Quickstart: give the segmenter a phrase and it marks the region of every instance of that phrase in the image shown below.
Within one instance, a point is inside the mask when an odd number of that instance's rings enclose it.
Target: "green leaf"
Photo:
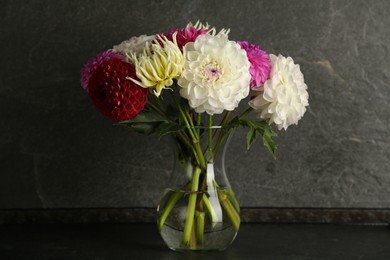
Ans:
[[[184,126],[178,124],[174,122],[161,122],[155,130],[156,134],[160,137],[161,137],[168,134],[174,133],[180,131],[184,129]]]
[[[129,123],[125,125],[131,128],[137,132],[143,134],[149,135],[154,133],[156,128],[161,124],[158,122],[136,122],[134,123]]]
[[[148,135],[155,134],[159,137],[161,137],[167,134],[174,133],[183,129],[185,127],[163,116],[154,110],[149,108],[145,108],[144,110],[139,113],[137,117],[124,121],[117,123],[120,125],[129,127],[135,130],[136,132]]]
[[[276,149],[277,147],[274,141],[272,140],[271,135],[267,134],[264,134],[263,137],[263,143],[267,148],[273,157],[275,160],[276,158]]]
[[[129,127],[133,129],[137,132],[143,134],[149,135],[154,133],[159,126],[163,123],[167,122],[169,121],[157,112],[149,107],[145,107],[137,116],[137,117],[124,121],[119,122],[118,124],[120,125]]]
[[[256,129],[252,127],[251,126],[246,136],[247,146],[248,151],[254,142],[256,138]]]
[[[273,137],[277,136],[277,135],[272,129],[268,122],[264,121],[257,121],[255,123],[257,131],[261,134],[263,139],[263,143],[267,148],[273,157],[275,160],[276,158],[276,145],[272,138]]]
[[[253,137],[251,131],[255,131],[254,130],[262,136],[264,146],[266,147],[273,157],[275,160],[276,158],[276,145],[272,138],[273,137],[277,136],[277,135],[272,129],[268,122],[264,121],[252,121],[244,119],[240,119],[242,120],[239,120],[240,125],[247,127],[251,127],[247,135],[247,146],[253,144],[254,140],[250,142]]]
[[[243,125],[244,126],[238,116],[236,116],[227,123],[224,125],[222,125],[222,129],[220,129],[226,133],[230,132],[230,130],[231,130],[239,126],[239,125]]]
[[[119,124],[123,125],[135,123],[142,123],[157,122],[161,122],[168,121],[168,119],[167,119],[154,110],[147,108],[146,108],[140,112],[137,116],[137,117],[124,121],[120,122]]]

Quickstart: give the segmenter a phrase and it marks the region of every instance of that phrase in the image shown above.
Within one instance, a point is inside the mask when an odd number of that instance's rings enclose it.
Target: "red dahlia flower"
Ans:
[[[123,60],[117,59],[109,59],[101,63],[96,69],[90,79],[88,87],[90,97],[97,109],[106,116],[114,120],[127,120],[136,117],[141,110],[143,109],[147,99],[148,90],[137,85],[125,77],[136,78],[135,67]]]
[[[89,91],[88,89],[89,81],[92,75],[98,66],[102,64],[105,61],[112,59],[119,59],[124,60],[125,58],[122,54],[113,50],[107,50],[101,53],[100,53],[94,57],[89,60],[80,71],[81,77],[81,84],[84,89],[88,92]]]

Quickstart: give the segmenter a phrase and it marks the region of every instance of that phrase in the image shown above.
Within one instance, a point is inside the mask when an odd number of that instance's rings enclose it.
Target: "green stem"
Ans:
[[[191,150],[194,155],[196,163],[199,165],[201,163],[197,152],[193,145],[191,145],[189,141],[188,141],[185,133],[178,132],[177,134],[176,134],[179,140],[182,141],[185,146],[190,150]]]
[[[239,212],[239,209],[240,207],[236,199],[235,200],[235,195],[233,191],[230,189],[224,189],[223,191],[227,196],[227,198],[230,202],[236,211]]]
[[[231,114],[231,113],[229,110],[225,115],[221,123],[222,128],[220,132],[215,145],[214,152],[213,156],[215,157],[219,149],[220,144],[221,144],[226,137],[230,132],[231,129],[227,129],[224,127],[227,123]],[[241,115],[238,116],[238,120],[240,120],[247,116],[253,109],[252,107],[248,107]]]
[[[162,110],[157,106],[154,104],[149,100],[148,99],[147,105],[150,106],[150,107],[161,115],[165,117],[166,117],[166,115],[163,110]]]
[[[198,154],[199,153],[192,145],[191,150],[195,158],[197,165],[202,165],[201,160],[201,159]]]
[[[237,118],[241,119],[247,116],[253,109],[254,108],[250,107],[248,108]]]
[[[179,192],[175,192],[169,199],[166,205],[165,206],[161,216],[159,219],[158,226],[160,232],[165,222],[171,211],[178,201],[183,195],[183,193]]]
[[[198,157],[199,158],[200,166],[204,169],[206,168],[206,164],[200,145],[198,133],[194,127],[192,119],[190,115],[183,110],[183,109],[179,101],[178,101],[176,96],[172,92],[172,96],[185,123],[188,131],[192,139],[192,141],[195,147],[195,151],[194,155]],[[187,113],[189,116],[190,117],[187,117]]]
[[[191,194],[189,195],[189,199],[185,223],[183,235],[182,245],[188,247],[192,246],[191,245],[191,236],[194,218],[196,202],[198,187],[199,182],[199,178],[201,171],[200,167],[196,167],[193,174],[192,179],[191,190]]]
[[[226,137],[226,135],[231,131],[229,130],[224,129],[226,128],[222,128],[220,131],[218,138],[216,142],[215,147],[213,153],[213,157],[215,158],[218,152],[219,148],[221,144],[224,140]]]
[[[188,140],[185,134],[185,133],[178,132],[176,135],[177,135],[177,136],[180,140],[181,141],[185,144],[186,147],[191,149],[193,147]]]
[[[197,155],[198,155],[200,163],[200,165],[202,169],[206,169],[206,163],[204,158],[203,153],[202,151],[199,143],[198,142],[195,146],[196,152],[195,157],[197,153]]]
[[[218,221],[218,218],[215,212],[215,211],[210,203],[210,202],[206,194],[203,194],[202,199],[204,207],[205,205],[206,210],[208,213],[210,218],[213,225]]]
[[[212,162],[214,161],[213,150],[213,133],[212,124],[213,120],[212,119],[212,115],[209,115],[208,118],[208,162]]]
[[[195,133],[197,133],[197,130],[195,126],[193,120],[194,122],[192,115],[190,113],[188,106],[185,106],[184,109],[184,111],[187,117],[189,123]]]
[[[224,116],[224,117],[221,122],[220,125],[222,127],[224,127],[225,123],[226,124],[232,113],[231,111],[227,111]]]
[[[205,217],[205,213],[201,211],[196,211],[195,215],[196,219],[196,240],[199,246],[203,245],[204,239],[204,233]]]
[[[222,206],[231,221],[234,228],[237,232],[239,230],[240,222],[240,217],[236,210],[233,206],[228,198],[228,196],[222,191],[221,191],[217,193]]]
[[[226,133],[225,126],[229,119],[232,113],[233,112],[229,111],[227,112],[226,112],[220,124],[221,128],[219,132],[219,134],[217,140],[215,144],[215,147],[213,155],[214,159],[216,155],[218,150],[219,150],[219,147],[222,142],[224,138]],[[229,130],[228,131],[229,133]]]
[[[185,123],[189,133],[194,142],[198,141],[197,137],[196,136],[193,131],[194,129],[190,124],[187,117],[180,104],[179,103],[178,101],[177,103],[179,110],[180,114],[181,114],[183,119]]]
[[[194,154],[199,160],[199,164],[204,170],[206,167],[206,163],[201,147],[199,135],[198,131],[195,127],[191,116],[187,110],[187,113],[183,113],[182,116],[185,117],[184,119],[187,126],[188,130],[192,132],[193,142],[195,146],[195,150]]]
[[[197,126],[198,136],[200,136],[200,132],[201,120],[201,113],[197,113]]]

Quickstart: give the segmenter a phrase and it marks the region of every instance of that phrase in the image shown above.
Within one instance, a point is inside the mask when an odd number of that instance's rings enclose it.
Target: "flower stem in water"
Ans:
[[[169,199],[166,205],[165,206],[161,216],[159,219],[158,227],[161,232],[161,230],[165,222],[171,211],[177,202],[183,195],[183,193],[179,192],[175,192]]]
[[[215,211],[210,203],[209,199],[208,199],[206,194],[203,194],[202,199],[207,212],[208,212],[210,218],[213,226],[213,228],[218,221],[218,218],[215,212]]]
[[[205,217],[205,213],[201,211],[196,211],[196,240],[199,246],[203,245],[204,239],[204,233]]]
[[[185,223],[183,235],[182,245],[188,247],[192,246],[191,245],[190,243],[191,239],[191,234],[193,223],[195,211],[197,194],[199,181],[199,177],[202,170],[198,167],[196,167],[193,174],[191,188],[191,194],[189,195],[189,199],[186,218]]]
[[[218,191],[218,195],[223,208],[224,208],[229,218],[230,219],[235,230],[237,231],[239,230],[240,222],[240,217],[236,210],[233,206],[225,192],[220,191],[219,193]]]

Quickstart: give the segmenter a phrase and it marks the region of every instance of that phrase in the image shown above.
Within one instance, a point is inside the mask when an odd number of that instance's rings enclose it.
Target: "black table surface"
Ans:
[[[44,224],[22,225],[0,225],[0,259],[93,259],[97,260],[134,259],[162,259],[166,260],[183,259],[257,259],[281,259],[285,260],[296,259],[390,259],[390,231],[387,226],[379,225],[344,225],[322,224],[242,224],[238,235],[233,243],[227,250],[220,252],[198,252],[180,253],[172,251],[166,247],[159,234],[155,224],[135,223],[126,223],[124,224]]]

